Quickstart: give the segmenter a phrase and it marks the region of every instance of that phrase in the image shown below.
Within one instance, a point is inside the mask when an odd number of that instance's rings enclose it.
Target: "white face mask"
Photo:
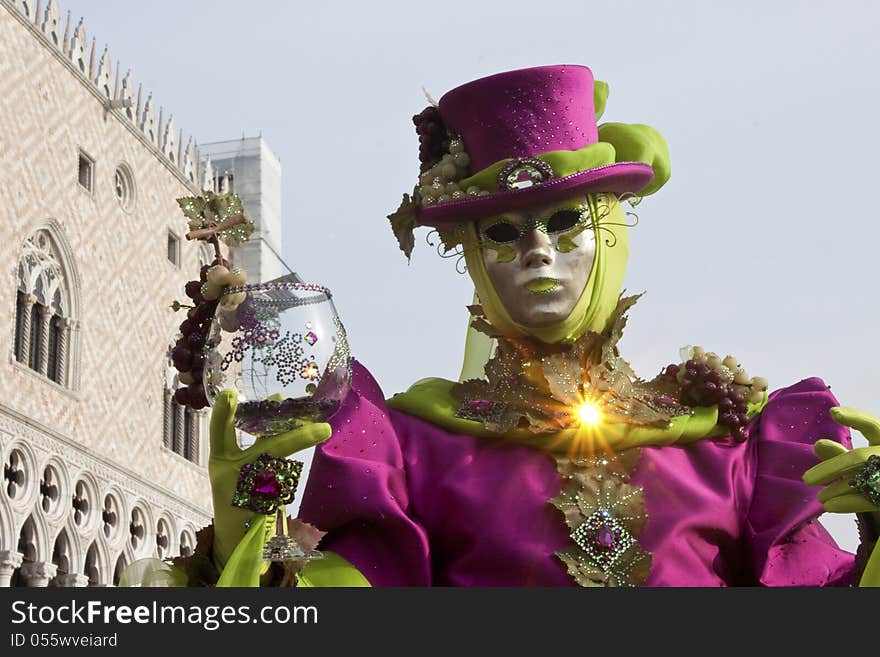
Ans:
[[[527,328],[541,328],[562,321],[569,316],[582,293],[589,277],[595,256],[595,241],[588,206],[584,196],[522,212],[511,212],[481,220],[478,229],[486,270],[498,297],[513,321]]]

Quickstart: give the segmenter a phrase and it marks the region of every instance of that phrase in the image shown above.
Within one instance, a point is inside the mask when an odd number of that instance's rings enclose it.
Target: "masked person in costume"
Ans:
[[[737,361],[693,348],[649,382],[636,377],[616,346],[635,298],[620,296],[628,250],[626,203],[658,191],[669,177],[668,149],[661,135],[645,125],[599,124],[609,89],[582,66],[536,67],[498,74],[457,87],[414,119],[420,136],[421,174],[416,188],[389,220],[408,258],[416,225],[436,228],[445,251],[463,256],[476,290],[461,382],[427,378],[388,400],[363,365],[353,364],[352,390],[331,421],[259,441],[259,450],[281,457],[318,443],[300,511],[301,518],[327,533],[319,544],[327,558],[310,562],[298,575],[298,585],[612,586],[839,585],[880,583],[880,560],[874,547],[880,498],[880,421],[864,412],[840,407],[821,379],[808,379],[768,394],[765,380],[749,377]],[[275,521],[230,506],[238,469],[255,455],[235,447],[234,393],[224,392],[214,405],[211,433],[211,471],[215,508],[214,532],[201,545],[222,585],[270,585],[279,581],[259,555]],[[863,539],[858,558],[840,549],[816,519],[825,510],[858,514]],[[861,430],[873,446],[851,450],[849,427]]]

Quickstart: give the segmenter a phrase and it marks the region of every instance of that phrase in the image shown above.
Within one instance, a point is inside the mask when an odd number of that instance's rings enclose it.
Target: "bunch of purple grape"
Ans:
[[[671,364],[665,368],[664,375],[678,381],[681,389],[680,402],[690,406],[718,406],[718,424],[730,430],[730,435],[739,442],[746,440],[745,428],[749,421],[747,401],[743,395],[734,389],[733,385],[724,381],[721,373],[705,364],[691,359],[681,365]]]
[[[437,108],[433,106],[428,106],[419,114],[412,117],[420,143],[419,157],[421,165],[420,171],[425,172],[440,161],[445,153],[449,151],[449,140],[446,128]]]
[[[177,378],[183,385],[175,391],[174,398],[177,403],[198,410],[204,408],[208,403],[203,384],[205,360],[204,348],[218,302],[205,300],[202,295],[202,286],[207,279],[207,272],[213,266],[218,265],[229,266],[228,260],[216,259],[211,264],[201,267],[200,280],[189,281],[185,287],[185,293],[193,301],[193,307],[187,311],[187,317],[180,325],[180,336],[171,352],[172,363],[179,373]]]

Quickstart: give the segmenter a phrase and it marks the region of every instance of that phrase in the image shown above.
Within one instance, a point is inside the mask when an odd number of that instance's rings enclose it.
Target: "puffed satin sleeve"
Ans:
[[[813,452],[813,444],[820,438],[832,439],[851,449],[849,430],[833,421],[828,410],[839,404],[821,379],[811,378],[771,394],[757,425],[750,433],[752,469],[754,476],[752,496],[745,521],[744,535],[747,541],[756,585],[775,586],[818,586],[851,584],[854,556],[838,547],[816,518],[824,511],[817,499],[819,488],[807,486],[802,480],[803,473],[819,461]]]
[[[319,547],[340,554],[357,568],[373,586],[429,586],[432,581],[427,533],[412,514],[403,455],[380,388],[367,369],[354,360],[351,392],[330,421],[333,431],[331,438],[316,449],[299,514],[302,519],[327,532]]]

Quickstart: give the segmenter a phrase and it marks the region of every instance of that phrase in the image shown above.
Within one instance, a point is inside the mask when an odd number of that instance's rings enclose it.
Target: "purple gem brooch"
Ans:
[[[243,465],[240,470],[237,484],[233,497],[232,504],[237,507],[254,511],[263,514],[270,514],[293,500],[303,467],[303,462],[274,457],[267,453],[262,453],[254,462]]]
[[[635,539],[617,519],[606,509],[600,509],[588,517],[571,535],[572,540],[578,545],[601,570],[608,571],[614,567],[616,561],[631,547],[636,544]]]

